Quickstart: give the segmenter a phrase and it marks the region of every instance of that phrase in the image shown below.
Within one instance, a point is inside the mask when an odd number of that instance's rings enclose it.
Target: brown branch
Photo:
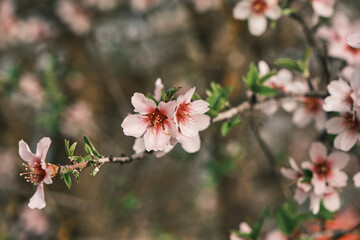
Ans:
[[[328,59],[325,46],[323,50],[317,43],[314,37],[313,32],[302,17],[295,13],[290,15],[290,17],[300,24],[302,28],[307,42],[314,50],[316,54],[317,55],[323,70],[323,74],[322,79],[325,84],[328,85],[330,81],[330,77],[331,77],[329,68]]]

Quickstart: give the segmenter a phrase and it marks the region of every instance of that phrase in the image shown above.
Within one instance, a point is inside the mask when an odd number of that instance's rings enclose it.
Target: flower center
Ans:
[[[327,176],[330,171],[331,171],[331,167],[329,163],[330,162],[324,161],[322,161],[315,164],[314,168],[315,166],[314,172],[319,175],[326,176]]]
[[[177,110],[176,112],[176,116],[178,124],[182,122],[186,121],[186,119],[190,117],[190,111],[189,104],[191,103],[186,103],[188,104],[180,104],[180,105]]]
[[[346,113],[343,117],[344,124],[350,131],[357,132],[360,130],[360,123],[358,117],[354,114],[350,113]]]
[[[322,100],[318,98],[310,97],[305,97],[303,100],[303,104],[306,110],[311,113],[317,113],[321,110],[322,106]]]
[[[167,118],[167,116],[161,113],[159,109],[157,108],[154,109],[156,110],[152,113],[146,114],[145,116],[149,118],[150,122],[148,126],[148,128],[155,130],[156,134],[165,129],[164,123]]]
[[[266,0],[254,0],[252,3],[252,8],[254,12],[258,14],[262,14],[268,7],[266,2],[264,1]]]
[[[44,180],[46,172],[45,171],[42,167],[40,161],[35,161],[32,166],[24,164],[24,163],[21,165],[25,166],[25,170],[28,172],[20,173],[20,176],[25,176],[26,181],[29,182],[33,183],[34,185],[38,185],[40,182]]]

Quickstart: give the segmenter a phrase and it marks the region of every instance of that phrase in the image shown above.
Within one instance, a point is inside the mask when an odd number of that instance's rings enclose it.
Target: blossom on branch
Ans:
[[[248,223],[245,222],[241,222],[239,226],[239,231],[242,233],[251,233],[252,231],[252,230]],[[244,238],[240,237],[235,233],[231,233],[230,238],[230,240],[245,240]]]
[[[260,36],[265,32],[267,25],[267,21],[266,17],[267,17],[273,20],[278,20],[281,16],[281,10],[278,4],[277,0],[243,0],[237,4],[233,10],[233,14],[234,18],[240,20],[244,20],[248,19],[249,29],[250,33],[255,36]]]
[[[330,17],[333,15],[334,11],[334,5],[336,2],[336,0],[310,0],[313,8],[316,15],[323,17]]]
[[[27,143],[22,140],[19,143],[19,154],[23,160],[27,162],[27,165],[23,163],[27,172],[21,173],[20,175],[25,177],[26,181],[37,185],[37,189],[35,193],[30,200],[28,206],[32,209],[36,208],[41,209],[45,207],[46,205],[44,193],[44,183],[49,184],[53,183],[51,178],[53,171],[52,165],[47,165],[45,161],[46,156],[51,143],[50,138],[44,137],[38,142],[37,146],[36,153],[32,153]]]
[[[326,121],[326,113],[322,110],[323,104],[323,100],[319,98],[315,97],[303,97],[301,100],[301,104],[299,108],[295,111],[292,119],[293,123],[298,127],[302,128],[308,125],[313,121],[315,121],[315,125],[316,129],[320,131],[324,129]]]

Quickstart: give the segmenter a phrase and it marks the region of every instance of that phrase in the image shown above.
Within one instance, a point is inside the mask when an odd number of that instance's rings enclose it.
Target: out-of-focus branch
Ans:
[[[307,24],[303,18],[299,15],[295,13],[294,13],[290,15],[290,17],[300,24],[302,28],[307,42],[314,50],[319,60],[322,67],[323,73],[322,78],[323,82],[327,85],[329,84],[331,75],[330,74],[328,59],[327,54],[325,51],[326,49],[325,47],[321,48],[316,41],[314,37],[313,31],[311,29]]]
[[[327,237],[328,239],[332,240],[336,240],[341,238],[349,234],[360,234],[360,223],[357,224],[357,225],[352,228],[348,230],[334,230],[318,232],[313,234],[311,234],[304,236],[310,239],[318,239]]]
[[[248,101],[243,102],[237,106],[234,107],[228,110],[222,112],[218,114],[218,116],[212,120],[213,123],[231,119],[232,118],[240,113],[246,112],[246,111],[250,110],[252,106],[255,107],[263,103],[267,102],[271,100],[280,100],[280,99],[284,100],[288,99],[295,100],[299,100],[304,97],[309,97],[324,98],[328,96],[328,94],[323,92],[309,92],[311,93],[301,94],[293,94],[281,95],[274,97],[265,98],[261,100],[258,100],[257,103],[253,104],[253,105]]]

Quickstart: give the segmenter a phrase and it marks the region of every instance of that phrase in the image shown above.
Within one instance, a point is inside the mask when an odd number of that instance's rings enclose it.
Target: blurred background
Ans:
[[[79,184],[74,182],[70,191],[61,179],[55,179],[54,184],[45,186],[46,208],[42,210],[32,210],[27,207],[28,201],[35,191],[35,187],[18,175],[24,171],[18,151],[18,141],[24,139],[35,152],[36,143],[45,135],[53,139],[46,161],[56,164],[69,164],[64,149],[64,139],[78,142],[77,154],[85,155],[82,138],[87,135],[102,155],[131,154],[134,138],[125,136],[120,125],[125,116],[133,110],[130,99],[134,92],[153,93],[156,78],[161,77],[166,88],[181,86],[180,94],[194,86],[201,97],[207,98],[205,91],[213,81],[231,87],[230,105],[234,106],[246,99],[246,88],[242,80],[248,69],[250,63],[263,59],[275,68],[271,62],[280,57],[300,58],[307,44],[299,25],[288,17],[283,17],[260,37],[250,36],[246,22],[233,20],[232,9],[238,1],[225,0],[0,0],[0,221],[0,239],[134,239],[138,240],[215,239],[228,239],[230,229],[237,229],[240,221],[258,219],[266,207],[275,207],[284,202],[283,189],[288,197],[292,195],[287,185],[281,184],[254,137],[246,121],[225,137],[221,136],[219,122],[201,133],[202,147],[198,153],[188,154],[179,147],[160,159],[150,156],[126,165],[106,164],[95,177],[90,176],[91,168],[81,172]],[[292,123],[290,114],[280,111],[270,118],[259,113],[252,115],[252,120],[278,160],[278,166],[285,166],[289,155],[299,161],[308,159],[307,149],[312,141],[321,135],[312,126],[297,130]],[[358,1],[344,0],[337,6],[352,17],[358,16],[360,7]],[[308,1],[299,1],[295,4],[310,25],[312,10]],[[312,59],[311,72],[318,77],[320,68],[316,59]],[[351,201],[356,197],[352,193],[344,201]]]

